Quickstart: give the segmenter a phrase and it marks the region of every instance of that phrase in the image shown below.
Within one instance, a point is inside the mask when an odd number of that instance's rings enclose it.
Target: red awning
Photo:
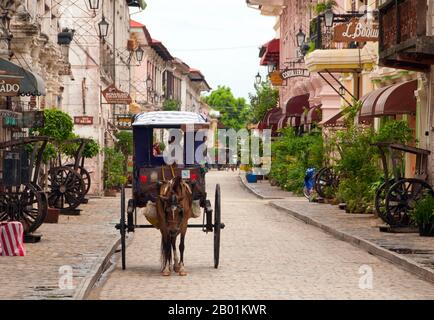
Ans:
[[[386,90],[391,87],[390,86],[386,86],[386,87],[381,88],[371,92],[365,95],[361,98],[362,104],[363,104],[359,114],[360,117],[372,117],[372,116],[375,112],[375,106],[377,102],[379,97],[383,94],[385,90]]]
[[[286,105],[285,110],[285,114],[289,116],[300,116],[304,113],[304,109],[309,107],[309,94],[304,94],[302,95],[295,96],[291,98],[290,98]]]
[[[264,66],[269,64],[273,64],[277,65],[279,63],[280,47],[280,40],[278,39],[273,39],[262,46],[260,50],[260,53],[259,57],[261,58],[260,65]]]
[[[416,113],[416,98],[414,93],[417,89],[417,79],[378,89],[366,95],[362,99],[363,105],[360,114],[361,118],[377,117],[401,114],[412,114]]]
[[[290,116],[287,121],[288,125],[292,127],[296,127],[300,126],[300,116]]]
[[[279,120],[278,124],[277,126],[278,130],[286,127],[287,125],[288,116],[284,114],[283,114]]]
[[[307,123],[307,113],[305,112],[303,112],[300,117],[300,125],[308,124]]]
[[[306,119],[306,124],[311,124],[315,122],[318,122],[322,120],[322,112],[321,105],[316,105],[318,106],[314,106],[308,111]]]
[[[417,102],[414,94],[417,89],[417,80],[413,80],[398,84],[397,84],[387,89],[379,98],[375,107],[375,116],[383,116],[401,114],[415,114]]]

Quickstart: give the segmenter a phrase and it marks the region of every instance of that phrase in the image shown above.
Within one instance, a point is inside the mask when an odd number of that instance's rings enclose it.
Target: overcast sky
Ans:
[[[152,38],[162,41],[172,55],[180,58],[191,67],[201,70],[210,85],[215,90],[219,84],[231,87],[235,96],[248,98],[248,93],[254,91],[253,85],[255,75],[259,71],[265,76],[265,67],[259,67],[258,46],[274,38],[275,34],[273,27],[275,21],[274,17],[265,17],[260,15],[259,11],[247,7],[245,0],[146,0],[148,6],[146,10],[138,14],[133,14],[131,18],[144,24],[148,27]]]

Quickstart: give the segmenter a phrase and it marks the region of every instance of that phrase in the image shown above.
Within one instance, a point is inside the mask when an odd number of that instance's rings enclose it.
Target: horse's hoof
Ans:
[[[174,272],[178,273],[179,271],[180,273],[180,266],[178,265],[174,265],[173,268],[174,268]]]
[[[162,274],[162,276],[170,276],[171,274],[171,272],[169,271],[163,271]]]
[[[187,276],[187,272],[183,271],[179,271],[179,276]]]

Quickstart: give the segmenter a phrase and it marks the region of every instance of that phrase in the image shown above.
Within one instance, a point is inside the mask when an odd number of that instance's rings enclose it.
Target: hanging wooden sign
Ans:
[[[366,18],[352,18],[349,22],[336,25],[334,28],[333,41],[336,42],[357,42],[378,41],[379,35],[379,27],[378,23],[371,20],[367,20]]]
[[[269,74],[269,76],[270,80],[273,86],[282,86],[283,84],[283,79],[280,72],[281,71],[274,71]]]
[[[308,70],[306,69],[298,68],[294,68],[292,69],[285,69],[280,71],[281,77],[284,80],[295,77],[310,77],[310,74]]]
[[[132,99],[128,92],[124,92],[116,88],[114,84],[112,84],[103,91],[102,90],[102,95],[103,95],[108,104],[119,104],[128,105],[132,103]]]

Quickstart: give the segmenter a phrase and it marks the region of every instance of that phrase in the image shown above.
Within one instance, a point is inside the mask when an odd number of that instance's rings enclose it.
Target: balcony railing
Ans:
[[[310,27],[310,31],[309,44],[309,51],[320,49],[341,49],[358,48],[360,43],[354,42],[347,43],[339,42],[335,42],[333,39],[333,28],[337,25],[343,23],[347,23],[353,18],[360,17],[364,15],[358,12],[349,12],[344,14],[335,14],[334,17],[333,24],[331,27],[327,27],[325,24],[324,14],[321,14],[311,20]]]
[[[429,19],[427,2],[424,0],[388,0],[380,2],[379,7],[380,34],[379,43],[379,48],[380,64],[393,67],[402,67],[408,69],[425,69],[434,63],[434,37],[427,35],[427,19]]]

